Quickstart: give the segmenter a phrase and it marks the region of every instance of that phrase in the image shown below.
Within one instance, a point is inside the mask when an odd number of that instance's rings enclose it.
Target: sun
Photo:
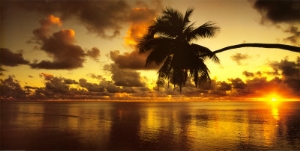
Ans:
[[[271,100],[272,102],[276,102],[278,99],[274,97],[272,97]]]
[[[265,97],[265,100],[273,104],[275,104],[279,103],[282,99],[281,100],[282,97],[277,93],[271,93]]]

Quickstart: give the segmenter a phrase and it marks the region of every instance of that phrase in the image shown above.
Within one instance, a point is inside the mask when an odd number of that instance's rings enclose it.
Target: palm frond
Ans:
[[[188,23],[190,22],[189,18],[194,10],[191,8],[190,8],[186,10],[183,21],[187,24]]]
[[[215,26],[215,23],[209,21],[202,25],[197,28],[193,31],[187,36],[187,40],[189,41],[193,39],[197,39],[199,37],[207,38],[208,37],[213,37],[216,33],[217,32],[219,31],[219,27]]]
[[[189,45],[191,46],[191,48],[197,56],[204,59],[209,58],[214,62],[216,63],[220,63],[220,61],[218,57],[217,57],[215,53],[208,48],[200,45],[194,44]]]
[[[171,76],[172,68],[171,64],[172,56],[168,56],[165,61],[161,68],[159,69],[158,73],[159,77],[164,78],[169,78]]]

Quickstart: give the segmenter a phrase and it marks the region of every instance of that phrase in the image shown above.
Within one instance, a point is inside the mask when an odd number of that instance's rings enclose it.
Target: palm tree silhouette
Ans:
[[[188,73],[192,76],[197,87],[198,81],[210,81],[209,70],[204,63],[205,59],[209,58],[218,63],[219,59],[210,49],[193,43],[190,41],[195,40],[199,37],[212,37],[219,29],[214,23],[208,22],[196,28],[193,27],[194,23],[190,23],[189,19],[194,9],[188,9],[183,16],[179,11],[167,7],[163,12],[161,16],[157,18],[151,26],[149,26],[148,31],[142,38],[137,47],[140,53],[150,52],[146,60],[146,67],[153,63],[157,65],[162,65],[158,72],[157,84],[159,88],[165,84],[165,78],[169,82],[173,83],[175,88],[177,84],[180,88],[180,93],[182,86],[187,81]]]
[[[219,29],[219,27],[215,26],[213,22],[208,22],[196,28],[193,27],[194,23],[190,23],[189,19],[194,9],[188,9],[184,15],[172,8],[166,8],[163,12],[161,16],[156,19],[148,28],[148,32],[143,36],[137,47],[140,53],[150,52],[146,60],[146,67],[153,63],[157,65],[162,65],[158,72],[157,84],[159,88],[165,85],[165,78],[169,82],[173,83],[175,88],[177,84],[180,88],[185,84],[188,76],[188,71],[192,77],[197,88],[198,82],[210,82],[209,70],[203,61],[208,58],[212,59],[214,62],[219,63],[219,58],[214,54],[229,50],[244,47],[276,48],[296,52],[300,52],[300,47],[281,44],[253,43],[244,43],[230,46],[214,51],[211,50],[203,46],[192,43],[191,41],[200,37],[205,38],[214,36]]]

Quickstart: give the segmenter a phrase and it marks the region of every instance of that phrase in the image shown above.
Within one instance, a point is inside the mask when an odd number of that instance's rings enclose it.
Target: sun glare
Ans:
[[[272,103],[272,104],[276,104],[280,102],[282,99],[282,98],[279,94],[275,93],[272,93],[268,95],[265,99],[266,101]]]
[[[272,103],[273,102],[276,102],[277,100],[277,98],[271,98]]]

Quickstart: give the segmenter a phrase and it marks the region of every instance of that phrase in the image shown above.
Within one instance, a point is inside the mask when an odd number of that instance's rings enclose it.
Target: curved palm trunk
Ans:
[[[268,48],[275,48],[287,50],[300,53],[300,47],[287,45],[283,44],[275,44],[259,43],[242,43],[244,44],[239,44],[226,47],[223,48],[215,51],[212,53],[219,53],[230,49],[234,49],[244,47],[251,47]]]

